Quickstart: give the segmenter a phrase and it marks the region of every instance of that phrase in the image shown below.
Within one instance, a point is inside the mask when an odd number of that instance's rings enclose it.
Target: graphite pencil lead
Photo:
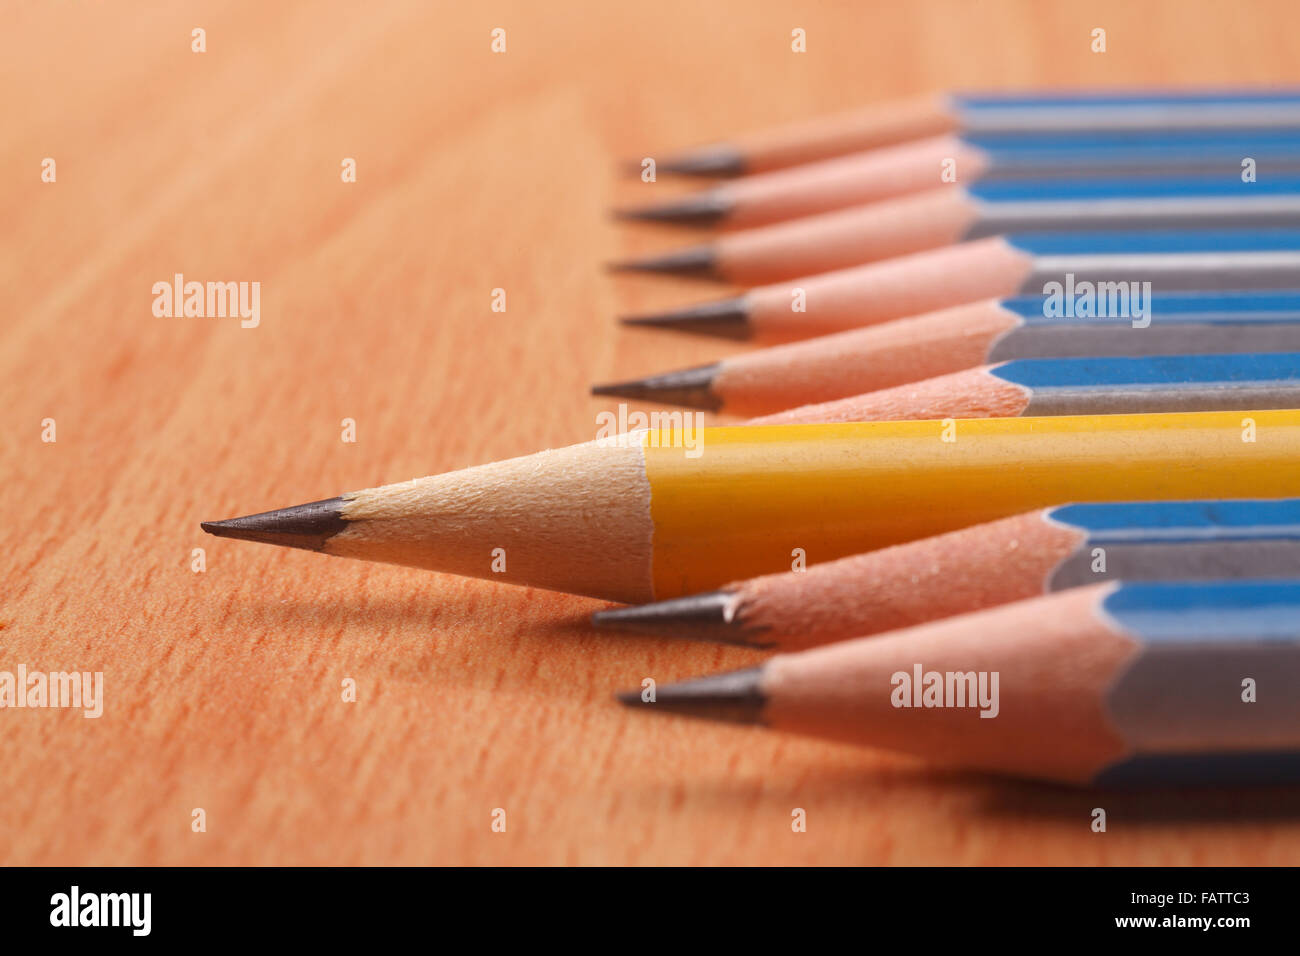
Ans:
[[[719,367],[718,363],[710,364],[631,381],[592,386],[591,394],[660,402],[716,412],[723,404],[721,397],[712,391],[712,384]]]
[[[684,637],[755,648],[764,648],[772,645],[757,639],[767,628],[750,628],[735,617],[735,608],[741,597],[734,591],[717,590],[659,602],[595,612],[592,617],[593,626],[614,630],[661,635],[667,633],[679,634]]]
[[[620,321],[627,325],[673,329],[692,333],[739,340],[747,340],[753,335],[749,317],[749,305],[745,296],[730,299],[706,303],[661,313],[624,317]]]
[[[762,688],[762,667],[717,674],[656,688],[653,701],[646,701],[643,690],[628,691],[618,695],[618,700],[628,706],[651,709],[659,712],[722,721],[746,724],[758,724],[763,722],[763,712],[767,700]]]
[[[643,272],[675,275],[693,278],[719,279],[716,257],[713,247],[709,245],[698,245],[667,253],[639,259],[617,261],[609,264],[609,269],[618,272]]]
[[[703,192],[651,206],[614,210],[613,214],[617,219],[668,223],[677,225],[700,226],[712,225],[724,219],[730,214],[733,204],[731,200],[716,189]]]
[[[668,158],[655,164],[657,170],[679,175],[732,177],[741,175],[745,172],[746,164],[742,152],[733,146],[719,144],[699,148]],[[643,167],[643,161],[636,166],[639,173]]]
[[[272,511],[219,521],[201,522],[202,530],[213,535],[317,551],[322,550],[327,540],[349,525],[342,512],[345,499],[340,496]]]

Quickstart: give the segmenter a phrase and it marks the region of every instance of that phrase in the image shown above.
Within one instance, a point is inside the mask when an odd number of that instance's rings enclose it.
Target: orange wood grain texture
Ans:
[[[620,179],[618,161],[824,111],[945,87],[1300,82],[1293,52],[1300,11],[1293,3],[1131,2],[691,3],[68,3],[10,4],[0,45],[5,126],[0,130],[4,554],[0,669],[103,670],[107,704],[100,720],[58,710],[0,710],[0,864],[546,864],[781,863],[1122,864],[1297,863],[1300,840],[1294,792],[1098,795],[947,773],[888,756],[746,729],[640,717],[611,702],[614,689],[751,664],[752,652],[592,633],[585,599],[207,538],[197,523],[589,439],[597,427],[589,383],[713,360],[734,346],[616,328],[611,316],[715,294],[703,285],[606,276],[602,261],[675,243],[675,234],[611,224],[610,205],[665,197],[681,184]],[[180,271],[189,279],[261,282],[261,326],[243,330],[236,319],[154,318],[151,285]],[[1089,52],[1089,31],[1107,28],[1108,52]],[[506,28],[507,53],[490,53],[491,28]],[[1109,810],[1108,833],[1089,830],[1095,806]],[[358,182],[340,182],[342,158],[356,158]],[[807,30],[807,53],[790,52],[792,28]],[[57,183],[40,182],[42,158],[57,160]],[[207,52],[191,53],[192,28],[206,29]],[[341,419],[357,421],[357,443],[341,442]],[[57,443],[40,441],[42,419],[56,419]],[[507,312],[490,311],[492,289],[507,290]],[[807,833],[791,832],[792,809],[807,811]],[[206,573],[189,569],[195,547],[207,549]],[[358,702],[341,701],[343,679],[356,679]],[[206,810],[207,832],[191,832],[192,809]],[[506,833],[491,832],[493,809],[506,809]]]

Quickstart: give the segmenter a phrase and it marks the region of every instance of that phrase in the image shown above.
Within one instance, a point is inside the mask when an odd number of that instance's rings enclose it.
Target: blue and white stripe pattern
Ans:
[[[1105,623],[1136,642],[1137,650],[1111,682],[1105,694],[1105,711],[1132,756],[1103,770],[1094,781],[1103,785],[1148,783],[1175,784],[1184,780],[1271,783],[1300,780],[1300,581],[1292,580],[1120,584],[1102,596],[1096,612]]]

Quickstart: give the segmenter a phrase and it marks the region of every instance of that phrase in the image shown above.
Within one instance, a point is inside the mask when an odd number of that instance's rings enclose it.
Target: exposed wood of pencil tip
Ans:
[[[723,399],[712,390],[712,384],[720,365],[716,363],[625,382],[594,385],[591,389],[591,394],[660,402],[711,411],[718,411],[723,405]]]
[[[747,340],[753,335],[749,319],[749,304],[743,296],[730,299],[705,303],[660,313],[623,317],[619,320],[626,325],[662,328],[737,340]]]
[[[735,617],[735,608],[740,599],[738,594],[724,589],[641,605],[616,608],[595,612],[592,616],[592,625],[604,629],[661,635],[666,634],[754,648],[765,648],[773,645],[758,639],[768,629],[748,627]]]
[[[343,497],[336,497],[271,511],[218,521],[201,522],[202,530],[215,536],[245,540],[318,551],[322,550],[329,538],[345,529],[349,523],[342,513]]]
[[[616,698],[624,705],[663,713],[744,724],[761,724],[767,700],[761,686],[763,669],[759,667],[713,675],[655,688],[652,701],[644,699],[642,689],[620,693]]]

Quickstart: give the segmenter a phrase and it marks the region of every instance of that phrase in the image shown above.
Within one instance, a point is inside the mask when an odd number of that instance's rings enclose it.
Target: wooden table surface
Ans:
[[[682,184],[621,179],[617,161],[794,118],[918,92],[956,87],[1297,82],[1295,3],[1114,2],[704,3],[108,3],[13,4],[0,37],[5,125],[0,129],[4,558],[0,566],[0,669],[103,671],[104,716],[49,709],[0,710],[0,864],[761,863],[1122,864],[1296,863],[1300,856],[1300,803],[1295,792],[1095,794],[947,773],[885,755],[746,729],[636,716],[611,702],[614,689],[752,663],[749,651],[592,633],[587,599],[210,538],[198,523],[594,438],[601,404],[585,394],[590,382],[709,361],[735,346],[617,328],[613,315],[722,293],[706,285],[607,276],[604,259],[677,243],[674,233],[611,224],[611,204],[667,197]],[[154,317],[152,285],[179,273],[192,280],[261,282],[261,320]],[[1091,832],[1091,809],[1108,809],[1108,832]],[[1106,28],[1108,52],[1090,52],[1090,31]],[[793,28],[807,30],[807,53],[790,52]],[[492,28],[506,29],[506,53],[490,52]],[[206,29],[206,53],[191,52],[193,28]],[[807,832],[791,832],[793,809],[806,810]],[[340,181],[346,157],[356,159],[357,182]],[[356,421],[356,443],[341,441],[342,419]],[[55,159],[56,182],[41,182],[44,158]],[[490,309],[496,288],[506,290],[506,312]],[[43,420],[54,419],[56,442],[42,441]]]

